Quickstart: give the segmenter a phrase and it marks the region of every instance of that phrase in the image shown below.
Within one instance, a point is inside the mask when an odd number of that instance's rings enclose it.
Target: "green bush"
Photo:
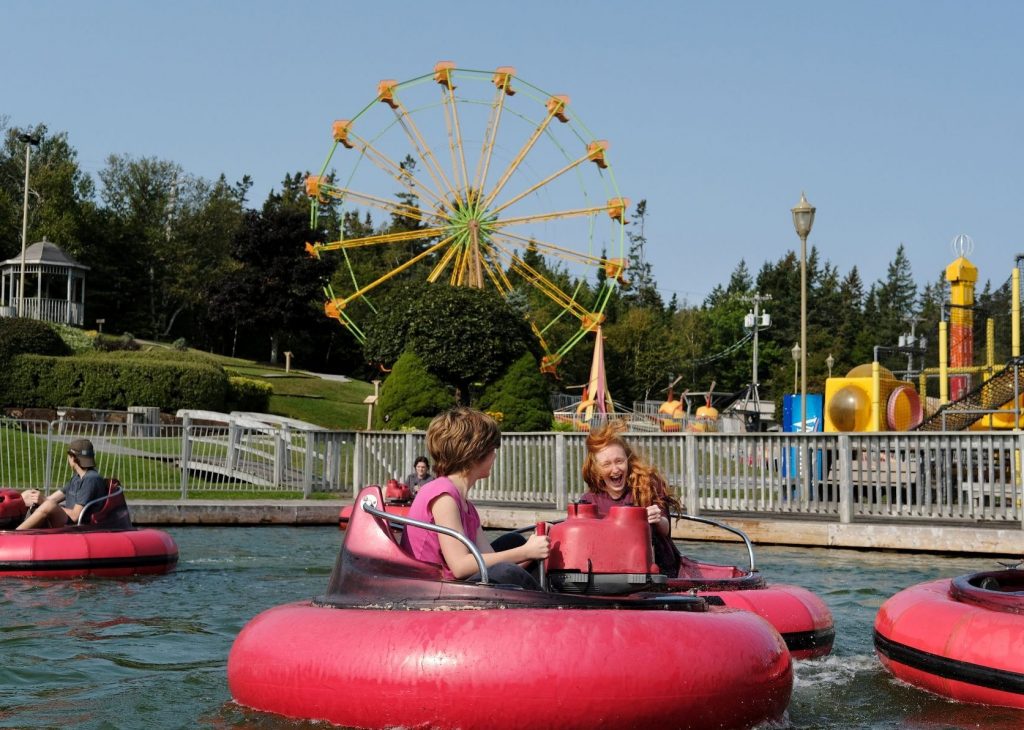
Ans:
[[[136,351],[140,349],[138,342],[136,342],[132,334],[126,333],[118,337],[102,334],[98,334],[94,343],[95,349],[102,352],[117,351]]]
[[[34,355],[21,355],[14,358],[7,369],[5,378],[0,379],[0,404],[7,406],[44,407],[56,408],[62,406],[101,409],[123,410],[131,406],[156,406],[165,411],[174,411],[181,408],[216,410],[224,410],[228,386],[226,374],[218,367],[200,363],[180,363],[128,358],[116,359],[99,355],[67,357],[50,357]]]
[[[90,334],[79,328],[64,324],[50,323],[49,325],[61,338],[73,354],[80,354],[94,351],[94,338]],[[48,354],[46,353],[35,353],[38,354]]]
[[[526,354],[513,363],[500,378],[485,389],[477,404],[480,409],[492,414],[498,421],[502,431],[545,431],[551,428],[553,418],[549,403],[549,388],[532,355]]]
[[[427,371],[421,359],[408,350],[399,357],[382,386],[378,411],[382,427],[388,430],[400,430],[404,428],[424,429],[435,415],[455,405],[455,399],[440,379]]]
[[[0,366],[15,356],[23,354],[33,354],[58,356],[70,354],[71,350],[54,330],[45,322],[21,318],[0,318]]]
[[[270,384],[263,381],[244,377],[228,377],[227,409],[231,411],[235,410],[249,412],[266,413],[269,409],[270,398],[273,393],[273,388]]]
[[[160,361],[184,363],[201,363],[219,366],[217,359],[213,356],[199,351],[179,350],[162,347],[152,347],[146,350],[128,351],[110,351],[96,354],[96,357],[118,360],[128,359],[138,361],[144,360],[151,361]]]

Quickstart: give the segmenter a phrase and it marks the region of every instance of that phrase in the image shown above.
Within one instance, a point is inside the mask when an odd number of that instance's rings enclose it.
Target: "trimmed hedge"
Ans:
[[[477,403],[478,407],[496,417],[501,414],[499,422],[502,431],[545,431],[551,427],[553,416],[550,406],[549,388],[533,356],[527,353],[509,367],[499,379],[487,387]]]
[[[140,345],[129,332],[117,337],[99,333],[94,341],[94,348],[98,351],[136,351],[140,349]]]
[[[15,356],[23,354],[36,354],[57,356],[70,354],[71,350],[57,333],[45,322],[20,318],[0,318],[0,365],[3,365]]]
[[[170,362],[141,357],[135,357],[112,357],[98,354],[70,357],[52,357],[36,355],[20,355],[13,358],[0,382],[0,403],[7,406],[42,407],[56,408],[62,406],[101,409],[125,409],[131,406],[157,406],[166,412],[183,408],[223,411],[228,391],[228,378],[222,369],[213,365],[196,362]]]
[[[211,355],[198,351],[181,351],[159,347],[154,347],[146,350],[128,351],[123,350],[101,352],[95,353],[95,357],[119,361],[130,360],[160,361],[182,363],[202,363],[219,365],[217,358]]]
[[[378,411],[379,427],[388,430],[399,430],[407,428],[425,429],[435,415],[455,405],[455,399],[441,380],[427,370],[419,357],[407,349],[398,359],[382,385]]]
[[[243,377],[230,376],[228,380],[227,403],[227,409],[231,411],[237,410],[249,412],[264,413],[268,412],[271,395],[273,394],[273,387],[264,381]]]

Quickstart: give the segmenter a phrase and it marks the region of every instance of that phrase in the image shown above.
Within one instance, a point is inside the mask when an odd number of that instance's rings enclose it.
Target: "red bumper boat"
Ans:
[[[715,526],[735,534],[743,540],[749,557],[749,568],[698,562],[684,557],[677,578],[666,579],[653,573],[645,578],[663,590],[674,593],[695,592],[709,603],[753,612],[767,620],[782,636],[795,660],[829,655],[835,638],[832,614],[822,599],[802,587],[782,584],[769,584],[755,567],[753,549],[749,538],[740,530],[709,519],[684,515],[672,515],[678,519],[685,519]],[[614,555],[628,541],[618,524],[617,507],[604,519],[597,517],[596,507],[588,504],[573,504],[568,507],[568,519],[551,527],[551,541],[561,540],[564,544],[548,561],[549,578],[558,589],[599,593],[607,583],[616,592],[624,580],[639,581],[639,575],[625,576],[598,570],[594,565],[614,565]],[[649,543],[649,537],[637,537]]]
[[[792,690],[791,658],[779,634],[754,613],[711,606],[701,597],[664,591],[649,580],[652,557],[648,538],[618,553],[613,569],[635,574],[628,592],[621,595],[529,590],[486,582],[487,571],[477,552],[483,583],[442,580],[439,566],[417,561],[400,549],[387,523],[414,524],[439,531],[445,530],[385,513],[380,487],[366,487],[359,496],[326,594],[311,601],[280,606],[256,616],[237,637],[228,660],[228,686],[241,705],[292,717],[324,720],[354,728],[629,728],[743,728],[782,718]],[[644,514],[617,516],[619,522],[648,530]],[[554,588],[556,576],[550,571],[544,581]]]
[[[385,509],[387,513],[403,517],[407,516],[414,496],[412,490],[406,485],[390,478],[386,484],[384,492],[385,502]],[[339,513],[339,529],[343,530],[347,529],[354,507],[353,505],[347,505],[342,507]]]
[[[120,484],[115,480],[109,480],[109,494],[85,505],[78,524],[67,527],[18,531],[11,529],[0,530],[0,577],[33,577],[72,578],[88,576],[111,577],[166,573],[174,568],[178,559],[178,549],[172,537],[160,530],[136,528],[132,525]],[[28,511],[19,491],[0,488],[0,522],[6,527],[16,527]]]
[[[1024,709],[1024,570],[1011,569],[975,574],[923,583],[901,591],[883,604],[875,619],[874,645],[881,662],[895,677],[920,688],[957,701]]]

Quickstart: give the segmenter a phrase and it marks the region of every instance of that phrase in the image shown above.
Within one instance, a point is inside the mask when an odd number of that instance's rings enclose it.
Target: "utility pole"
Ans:
[[[20,272],[19,294],[17,316],[25,317],[24,305],[25,273],[27,238],[28,210],[29,184],[29,177],[31,150],[33,146],[38,147],[41,140],[39,136],[27,133],[21,133],[17,139],[25,144],[25,174],[22,231],[22,242]],[[37,317],[41,317],[41,313],[37,313]]]
[[[758,291],[752,295],[743,297],[743,301],[753,302],[753,308],[744,318],[744,329],[752,330],[753,336],[752,361],[752,379],[745,400],[753,402],[755,417],[750,420],[759,427],[760,415],[758,364],[759,332],[763,329],[767,329],[771,323],[770,315],[766,312],[761,312],[760,307],[761,303],[773,300],[771,295],[761,295]]]

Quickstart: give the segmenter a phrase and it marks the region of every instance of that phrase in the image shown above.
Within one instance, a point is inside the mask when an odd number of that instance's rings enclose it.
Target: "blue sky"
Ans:
[[[647,253],[664,293],[696,304],[744,258],[752,272],[799,246],[788,212],[804,190],[819,212],[809,241],[844,274],[856,264],[867,284],[883,277],[899,243],[904,243],[918,282],[935,281],[952,258],[950,242],[960,232],[972,236],[981,277],[998,285],[1008,279],[1015,253],[1024,252],[1024,96],[1022,88],[1024,4],[1013,2],[536,2],[263,2],[74,2],[8,0],[2,7],[0,111],[12,126],[46,123],[52,131],[67,131],[85,171],[96,173],[110,153],[171,159],[202,178],[253,176],[256,204],[290,171],[319,169],[328,148],[331,121],[354,115],[373,99],[379,79],[411,79],[429,72],[439,59],[477,70],[511,64],[522,78],[549,92],[570,94],[574,111],[596,136],[610,141],[609,160],[623,196],[648,200]]]

